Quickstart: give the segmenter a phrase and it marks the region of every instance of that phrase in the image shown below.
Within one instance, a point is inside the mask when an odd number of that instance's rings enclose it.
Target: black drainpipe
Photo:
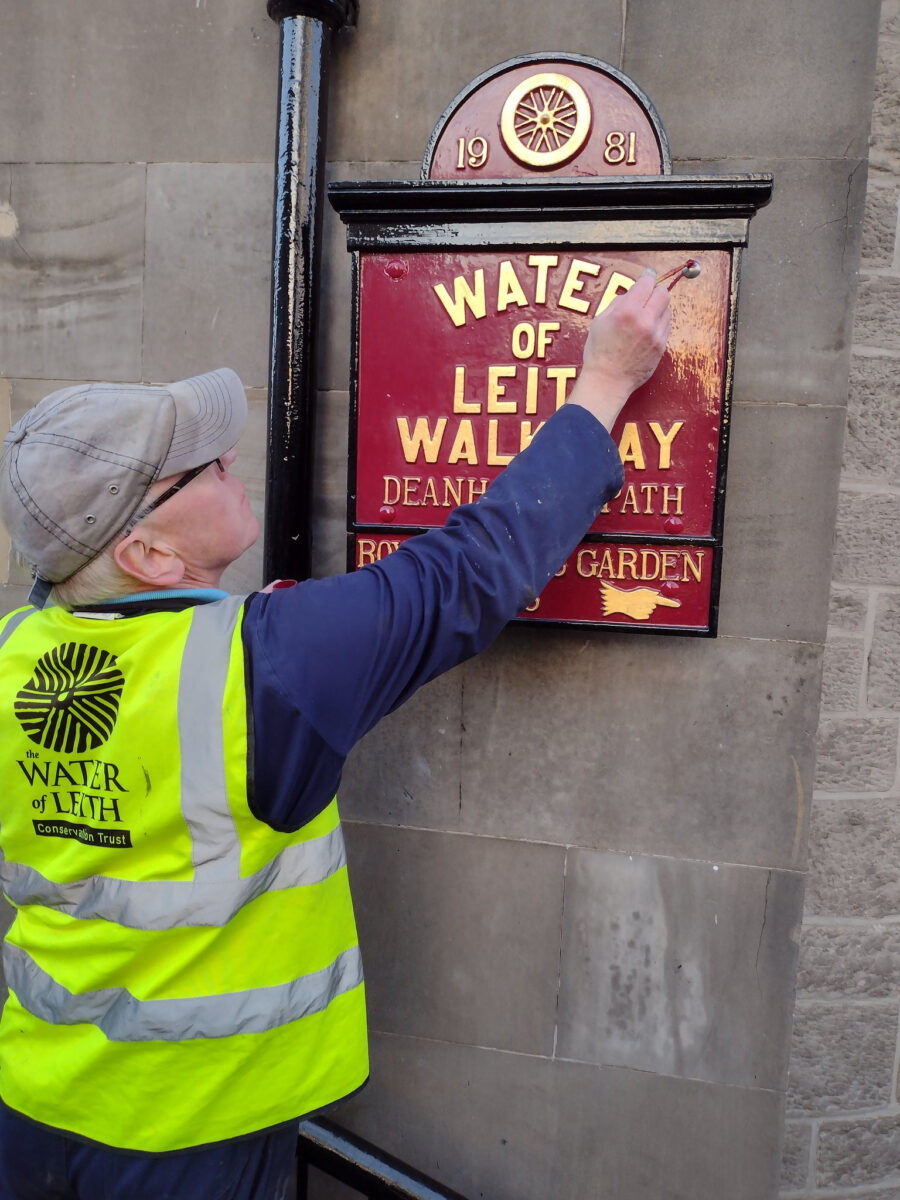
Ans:
[[[264,553],[264,580],[279,578],[307,579],[311,571],[312,475],[317,380],[316,347],[319,267],[324,186],[328,59],[332,32],[356,23],[358,0],[267,0],[268,15],[281,25],[280,82],[274,214],[272,295],[268,424],[268,467]]]

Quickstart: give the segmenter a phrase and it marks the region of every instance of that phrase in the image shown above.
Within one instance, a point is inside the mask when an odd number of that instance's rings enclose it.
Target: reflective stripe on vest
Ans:
[[[335,997],[357,987],[364,979],[358,946],[346,951],[323,970],[277,986],[215,996],[139,1001],[124,988],[107,988],[75,995],[56,982],[21,948],[9,945],[4,948],[4,968],[9,986],[23,1004],[22,995],[30,997],[26,1007],[38,1018],[56,1025],[92,1024],[100,1028],[109,1040],[123,1042],[152,1041],[183,1041],[200,1038],[221,1038],[237,1034],[262,1033],[311,1014],[323,1011]]]
[[[225,880],[161,881],[136,882],[96,875],[66,885],[50,881],[37,871],[20,863],[0,864],[0,885],[15,905],[41,904],[80,919],[103,919],[134,929],[157,930],[189,926],[224,926],[244,906],[266,892],[311,885],[327,879],[347,863],[341,831],[337,829],[324,836],[289,847],[251,877]]]
[[[234,881],[240,877],[240,845],[226,799],[227,792],[222,752],[223,736],[221,700],[225,690],[233,632],[244,603],[243,596],[231,596],[221,602],[196,608],[182,658],[178,699],[178,724],[181,746],[181,785],[182,811],[191,836],[195,877],[199,882]]]
[[[0,648],[23,620],[35,612],[33,608],[26,608],[21,610],[15,611],[10,615],[2,630],[0,630]]]

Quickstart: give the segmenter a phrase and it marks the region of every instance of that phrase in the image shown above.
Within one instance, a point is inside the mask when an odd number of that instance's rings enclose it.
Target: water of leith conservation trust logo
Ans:
[[[117,664],[117,656],[93,646],[68,641],[41,655],[28,682],[17,694],[14,706],[15,714],[28,738],[36,744],[56,753],[81,754],[95,749],[108,740],[114,728],[125,679]]]

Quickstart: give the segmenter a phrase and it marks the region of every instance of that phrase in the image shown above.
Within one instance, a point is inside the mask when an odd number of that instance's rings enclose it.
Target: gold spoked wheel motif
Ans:
[[[548,72],[532,76],[524,80],[511,91],[501,111],[501,132],[505,146],[520,163],[541,169],[559,166],[574,157],[584,145],[591,127],[591,106],[584,89],[574,80],[561,74]]]

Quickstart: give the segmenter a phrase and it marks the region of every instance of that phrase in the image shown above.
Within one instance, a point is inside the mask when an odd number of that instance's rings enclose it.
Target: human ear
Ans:
[[[113,556],[117,565],[122,571],[141,582],[157,588],[179,586],[185,572],[185,565],[175,550],[165,543],[159,543],[135,530],[124,538],[114,547]]]

